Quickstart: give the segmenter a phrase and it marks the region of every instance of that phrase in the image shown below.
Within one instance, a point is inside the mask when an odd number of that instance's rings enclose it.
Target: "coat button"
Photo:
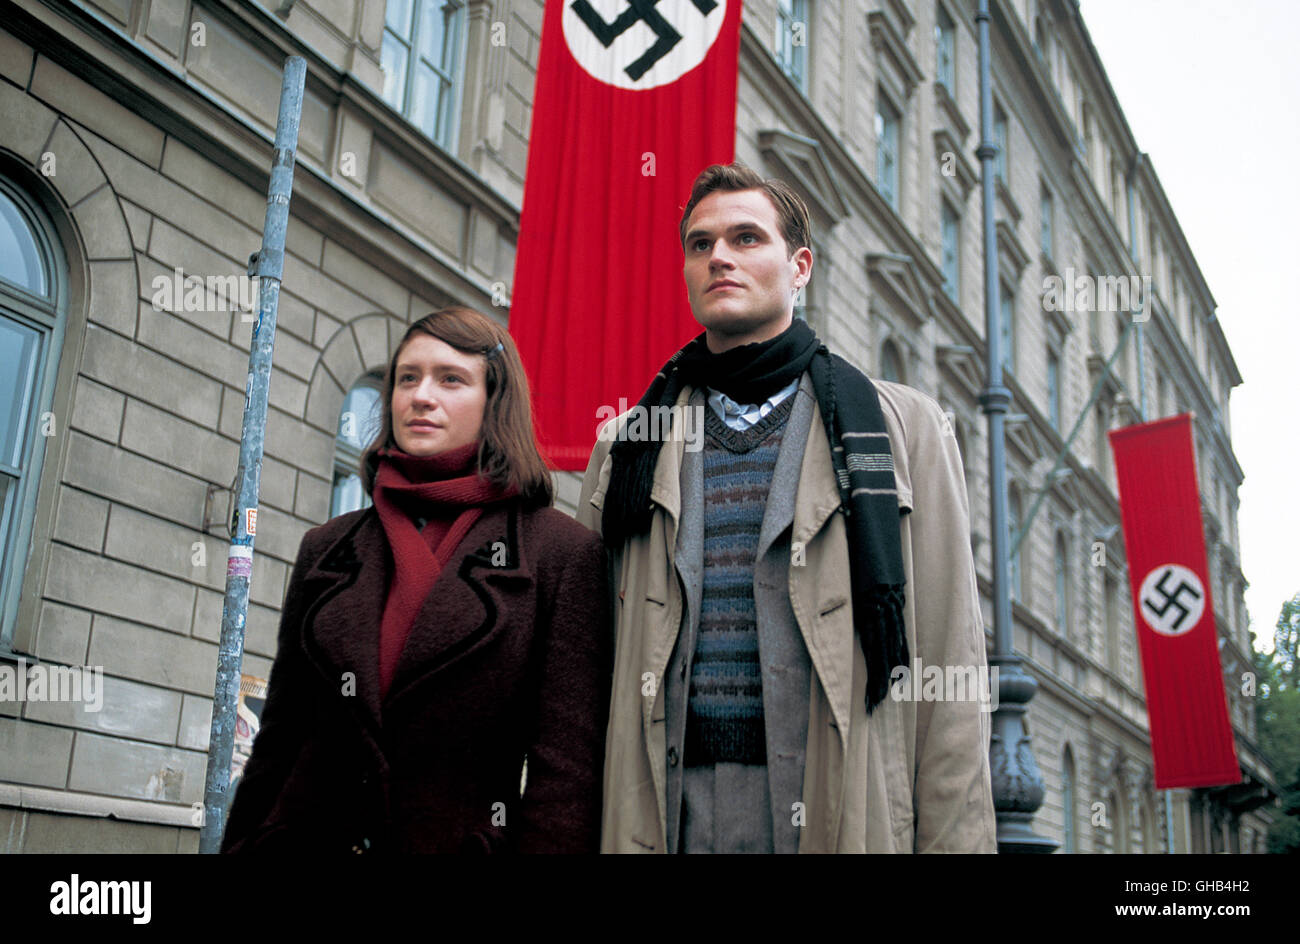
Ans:
[[[676,767],[678,763],[678,753],[675,747],[669,747],[667,753],[667,758],[670,766]]]
[[[680,666],[679,677],[684,680],[686,677],[686,666],[684,660]]]

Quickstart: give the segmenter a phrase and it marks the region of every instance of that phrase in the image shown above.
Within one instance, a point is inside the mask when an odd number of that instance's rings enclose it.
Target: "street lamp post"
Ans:
[[[989,0],[980,0],[976,21],[978,26],[980,109],[980,143],[976,151],[981,167],[987,381],[979,399],[988,419],[994,613],[994,651],[988,662],[997,669],[999,708],[994,712],[990,756],[999,853],[1052,853],[1059,844],[1032,832],[1032,820],[1044,797],[1044,783],[1033,756],[1023,719],[1038,683],[1021,669],[1021,659],[1015,655],[1009,591],[1009,539],[1007,513],[1005,421],[1012,394],[1003,384],[993,162],[998,152],[993,142]]]

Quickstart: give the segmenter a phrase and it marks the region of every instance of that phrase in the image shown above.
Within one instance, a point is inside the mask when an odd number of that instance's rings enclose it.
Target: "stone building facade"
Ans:
[[[22,252],[0,272],[0,328],[4,328],[9,449],[1,463],[0,664],[103,667],[102,710],[71,702],[0,702],[0,847],[8,851],[194,851],[194,804],[201,801],[223,588],[230,486],[237,464],[251,326],[241,276],[259,240],[282,59],[305,55],[308,75],[275,350],[244,671],[266,677],[274,654],[278,610],[302,533],[361,500],[350,471],[389,351],[412,319],[454,301],[507,317],[543,7],[539,0],[5,0],[0,26],[0,220]],[[1029,530],[1016,564],[1015,643],[1040,685],[1028,722],[1048,791],[1036,827],[1073,852],[1161,852],[1171,831],[1175,851],[1259,851],[1275,786],[1255,748],[1253,708],[1240,683],[1251,653],[1235,527],[1240,470],[1228,430],[1228,392],[1241,381],[1206,286],[1152,166],[1141,155],[1073,3],[1057,0],[994,0],[993,59],[1001,157],[997,229],[1015,401],[1008,445],[1013,515],[1022,521],[1099,376],[1107,378]],[[952,413],[967,466],[977,567],[984,596],[990,594],[986,442],[979,404],[983,342],[976,52],[972,3],[955,0],[753,0],[743,11],[736,156],[799,187],[813,212],[815,275],[799,310],[835,348],[873,374],[919,386]],[[1176,791],[1172,832],[1151,784],[1150,752],[1106,429],[1138,419],[1140,366],[1130,350],[1104,370],[1128,313],[1044,310],[1044,277],[1151,275],[1144,376],[1149,417],[1195,410],[1199,469],[1227,689],[1246,785],[1227,791]],[[560,473],[558,503],[572,511],[578,477]]]

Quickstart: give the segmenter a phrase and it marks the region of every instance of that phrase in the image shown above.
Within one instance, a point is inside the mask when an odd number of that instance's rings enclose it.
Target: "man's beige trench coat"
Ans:
[[[814,409],[795,502],[788,593],[813,669],[803,794],[800,852],[995,852],[996,844],[988,753],[991,729],[989,708],[967,691],[965,701],[885,698],[868,718],[865,708],[865,662],[853,629],[846,531],[823,422]],[[656,508],[649,533],[610,550],[617,587],[615,665],[606,749],[601,847],[604,852],[663,852],[666,848],[666,743],[663,675],[676,643],[684,600],[673,564],[680,502],[679,472],[686,439],[679,432],[661,448],[651,495]],[[985,643],[970,542],[969,510],[959,451],[949,422],[935,401],[910,387],[874,380],[893,451],[899,505],[912,510],[899,518],[906,579],[905,628],[913,666],[967,669],[986,667]],[[589,462],[579,500],[577,520],[598,531],[610,472],[613,434],[627,422],[627,413],[606,426]],[[679,416],[693,390],[687,386],[677,401]],[[910,696],[914,686],[899,684],[897,690]]]

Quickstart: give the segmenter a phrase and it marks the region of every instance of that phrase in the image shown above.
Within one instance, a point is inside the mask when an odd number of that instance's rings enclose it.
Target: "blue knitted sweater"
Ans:
[[[789,397],[743,433],[727,427],[711,408],[705,410],[705,438],[702,458],[704,487],[702,596],[698,635],[691,667],[684,761],[689,767],[721,763],[766,764],[761,668],[753,589],[755,559],[764,512],[782,436],[795,398]]]

